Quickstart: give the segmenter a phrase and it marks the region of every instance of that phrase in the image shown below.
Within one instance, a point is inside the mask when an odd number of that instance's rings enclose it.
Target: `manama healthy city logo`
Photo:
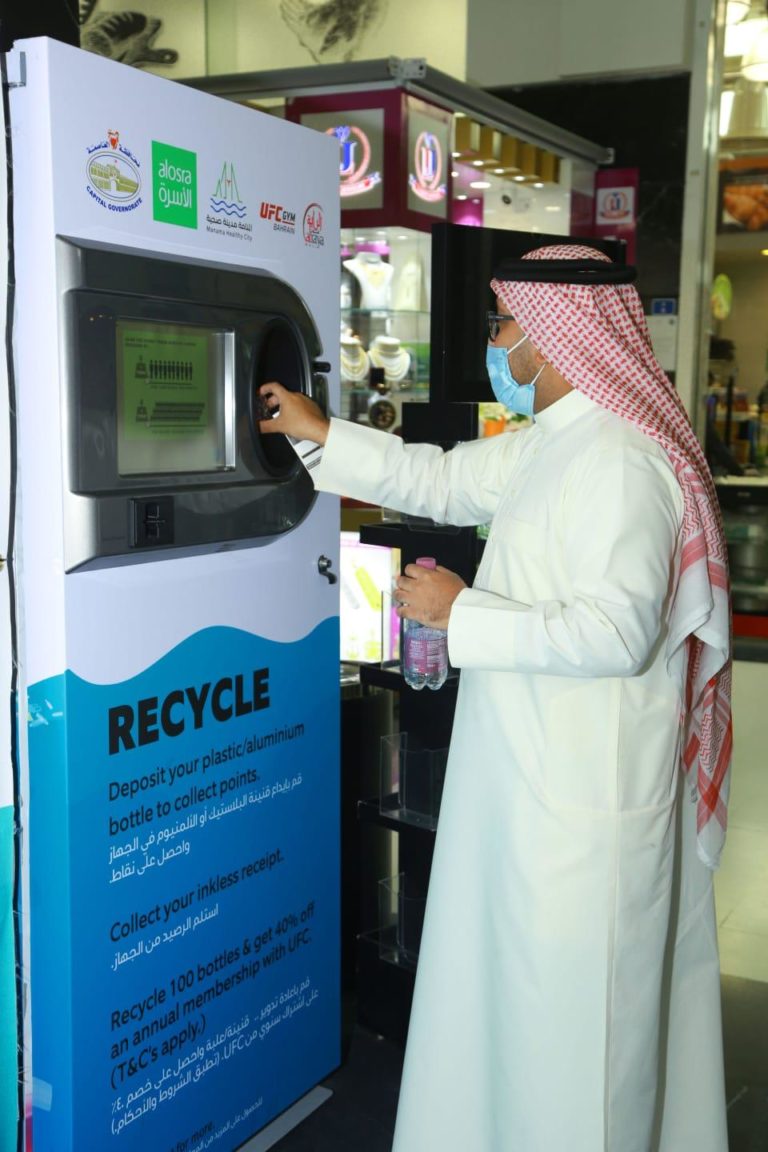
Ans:
[[[197,228],[197,157],[196,153],[165,143],[152,140],[153,218],[158,221],[186,228]]]

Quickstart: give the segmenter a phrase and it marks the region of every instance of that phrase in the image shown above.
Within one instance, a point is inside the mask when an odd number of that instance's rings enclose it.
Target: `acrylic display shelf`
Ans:
[[[426,907],[426,894],[412,884],[404,872],[381,880],[379,884],[379,928],[378,932],[379,958],[388,963],[415,969],[417,964]]]
[[[448,756],[448,748],[432,749],[425,747],[407,732],[382,736],[380,744],[380,780],[379,811],[381,815],[417,826],[434,829],[437,825]]]

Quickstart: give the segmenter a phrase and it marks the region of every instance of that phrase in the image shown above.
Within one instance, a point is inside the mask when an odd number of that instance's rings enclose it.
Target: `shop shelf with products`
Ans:
[[[765,659],[765,641],[768,634],[768,476],[730,476],[716,477],[715,484],[722,515],[728,549],[733,617],[734,653],[737,659]]]
[[[395,869],[361,898],[361,924],[370,926],[358,939],[358,1010],[361,1021],[386,1036],[404,1041],[407,1029],[420,934],[431,865],[443,781],[459,679],[454,670],[439,691],[415,691],[406,685],[397,662],[361,665],[361,682],[391,689],[397,698],[398,732],[381,739],[382,772],[378,794],[357,803],[362,841],[384,828],[397,840],[392,856]],[[402,567],[423,555],[434,555],[439,563],[457,572],[469,584],[474,578],[480,544],[475,529],[443,528],[423,519],[403,517],[399,520],[361,525],[361,542],[400,548]],[[476,404],[432,404],[410,403],[403,406],[403,434],[405,441],[437,443],[446,448],[477,437],[478,409]]]

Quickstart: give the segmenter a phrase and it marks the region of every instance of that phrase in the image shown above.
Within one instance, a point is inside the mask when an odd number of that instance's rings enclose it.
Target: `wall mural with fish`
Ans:
[[[149,0],[136,3],[132,0],[79,0],[80,46],[86,50],[113,60],[170,77],[200,75],[205,74],[205,0]]]
[[[162,20],[136,11],[99,11],[99,0],[80,0],[81,48],[126,64],[141,66],[148,63],[173,64],[178,60],[178,53],[175,49],[154,47],[154,42],[162,28]]]
[[[325,0],[319,3],[308,0],[281,0],[279,7],[280,17],[299,42],[310,54],[316,63],[334,63],[363,58],[358,52],[367,35],[374,33],[381,24],[389,5],[389,0]]]
[[[425,57],[430,65],[459,79],[465,79],[467,0],[421,0],[417,6],[410,0],[257,0],[216,0],[210,4],[200,0],[80,0],[81,47],[98,54],[172,78],[215,75],[393,57]]]

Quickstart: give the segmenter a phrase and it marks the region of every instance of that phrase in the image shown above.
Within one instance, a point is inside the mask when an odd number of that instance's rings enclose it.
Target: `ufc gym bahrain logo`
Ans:
[[[262,201],[260,208],[260,217],[265,220],[272,222],[273,230],[294,234],[296,226],[296,213],[288,210],[281,205],[272,202]]]

